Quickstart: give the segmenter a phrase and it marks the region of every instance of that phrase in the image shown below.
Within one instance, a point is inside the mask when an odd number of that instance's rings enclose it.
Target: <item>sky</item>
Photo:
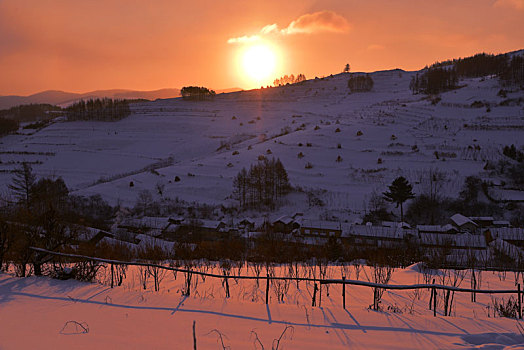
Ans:
[[[524,0],[433,0],[429,1],[403,0],[288,0],[284,1],[210,0],[188,1],[166,0],[98,0],[82,1],[60,0],[0,0],[0,95],[26,95],[49,89],[76,92],[118,88],[144,90],[199,85],[215,89],[260,87],[285,74],[305,74],[308,79],[341,72],[347,62],[351,65],[351,71],[372,71],[398,68],[414,71],[438,60],[468,56],[479,52],[500,53],[524,48]],[[250,48],[262,46],[269,51],[268,56],[258,54]]]

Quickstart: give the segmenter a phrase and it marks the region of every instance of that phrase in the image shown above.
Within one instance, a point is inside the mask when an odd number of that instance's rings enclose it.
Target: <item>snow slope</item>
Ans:
[[[217,95],[214,101],[193,102],[180,99],[161,100],[133,105],[131,117],[114,123],[92,122],[57,122],[39,131],[7,136],[0,140],[0,182],[4,191],[12,176],[10,172],[22,161],[33,161],[35,171],[42,176],[62,176],[68,186],[78,194],[100,194],[113,203],[133,204],[141,190],[150,190],[156,197],[155,184],[165,184],[164,196],[211,203],[227,203],[232,190],[232,179],[242,167],[248,167],[262,155],[280,158],[289,172],[291,184],[316,191],[329,210],[350,210],[358,214],[373,190],[382,191],[395,177],[402,175],[415,184],[415,192],[422,192],[424,175],[433,167],[446,173],[445,193],[455,195],[462,185],[464,176],[482,173],[486,161],[500,159],[502,145],[514,144],[519,147],[523,145],[524,112],[520,106],[495,106],[504,99],[496,95],[500,88],[496,78],[468,79],[462,82],[463,88],[442,94],[442,101],[435,106],[421,95],[412,95],[408,87],[411,77],[416,73],[394,70],[373,73],[374,87],[372,92],[348,94],[346,74],[307,81],[303,84]],[[304,195],[296,195],[288,204],[297,211],[308,211]],[[470,107],[473,101],[490,102],[491,110]],[[521,97],[522,93],[508,93],[508,98]],[[182,180],[173,182],[176,175]],[[304,168],[309,161],[311,169]],[[302,151],[304,158],[297,158]]]
[[[16,278],[4,273],[0,275],[0,348],[4,350],[17,349],[150,349],[192,349],[192,325],[195,320],[198,349],[219,349],[217,329],[224,337],[224,343],[232,349],[261,349],[254,344],[254,330],[266,349],[271,348],[271,342],[279,336],[287,326],[291,326],[280,348],[291,349],[491,349],[524,349],[524,339],[517,327],[517,320],[488,316],[491,300],[489,296],[478,295],[476,304],[471,302],[469,294],[456,294],[455,305],[451,318],[442,316],[442,302],[439,297],[438,316],[427,310],[429,291],[421,290],[419,297],[404,291],[386,292],[383,300],[384,312],[368,310],[372,294],[369,288],[353,286],[347,288],[347,310],[341,307],[340,287],[331,287],[329,296],[323,291],[322,307],[310,307],[312,285],[303,283],[297,291],[293,282],[283,303],[277,302],[274,286],[270,290],[271,302],[266,306],[263,301],[264,283],[257,289],[253,283],[231,281],[231,298],[226,299],[220,281],[199,281],[190,297],[181,296],[183,278],[180,273],[175,281],[172,274],[167,275],[158,292],[140,290],[133,272],[129,272],[123,286],[112,289],[106,285],[54,280],[44,277]],[[509,274],[503,279],[499,273],[483,272],[482,287],[495,289],[514,288],[513,276]],[[391,284],[410,284],[422,280],[422,275],[414,267],[394,272]],[[83,324],[90,332],[81,334],[82,329],[70,324],[64,327],[68,321],[75,321]],[[331,267],[333,276],[340,278],[340,268]],[[466,277],[461,286],[470,285]],[[365,280],[366,268],[359,277]]]

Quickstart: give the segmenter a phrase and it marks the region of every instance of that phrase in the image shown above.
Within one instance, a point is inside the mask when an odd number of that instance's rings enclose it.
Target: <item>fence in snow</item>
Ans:
[[[520,282],[517,289],[482,289],[464,288],[435,284],[435,278],[431,284],[423,284],[401,285],[384,284],[341,278],[343,279],[326,279],[302,277],[292,277],[264,276],[251,276],[220,274],[211,273],[155,264],[140,262],[132,262],[100,258],[81,255],[55,252],[40,248],[32,247],[30,249],[36,252],[78,260],[84,260],[109,264],[111,265],[111,288],[114,288],[114,265],[138,266],[151,267],[193,275],[204,276],[223,280],[226,291],[226,297],[229,297],[229,280],[266,280],[265,304],[268,304],[269,298],[269,291],[270,281],[278,280],[301,281],[314,282],[314,291],[312,299],[312,306],[317,306],[317,290],[318,292],[318,306],[321,307],[322,299],[322,285],[338,284],[342,285],[342,300],[343,308],[346,309],[346,293],[345,289],[346,285],[351,285],[368,287],[373,288],[375,294],[378,289],[391,290],[406,290],[427,289],[431,290],[429,307],[436,318],[437,312],[437,296],[438,290],[446,291],[449,297],[449,292],[471,293],[472,297],[477,294],[516,294],[518,306],[518,316],[522,320],[522,302],[524,291],[522,292]],[[445,315],[448,315],[448,308],[445,304]],[[188,290],[186,295],[190,295],[190,290]],[[374,302],[376,302],[376,298],[374,294]]]

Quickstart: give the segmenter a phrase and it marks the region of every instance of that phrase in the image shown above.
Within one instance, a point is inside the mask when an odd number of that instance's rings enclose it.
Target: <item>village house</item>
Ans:
[[[469,232],[473,234],[479,233],[478,228],[479,230],[479,225],[477,224],[469,218],[461,214],[457,213],[450,218],[450,224],[457,228],[460,232]]]
[[[422,234],[426,233],[443,234],[455,234],[459,232],[459,230],[454,226],[450,224],[445,224],[447,225],[417,225],[416,228],[418,230],[419,234],[422,233]]]
[[[490,227],[482,231],[488,242],[498,239],[505,241],[513,245],[520,247],[524,247],[524,228],[496,227]]]
[[[335,237],[340,237],[342,233],[342,228],[341,223],[337,222],[327,221],[318,221],[304,220],[300,227],[300,233],[305,236],[312,236]]]
[[[275,220],[271,223],[272,227],[275,232],[287,233],[291,233],[293,230],[301,228],[300,227],[300,223],[296,222],[294,218],[286,215],[287,216],[282,216]]]

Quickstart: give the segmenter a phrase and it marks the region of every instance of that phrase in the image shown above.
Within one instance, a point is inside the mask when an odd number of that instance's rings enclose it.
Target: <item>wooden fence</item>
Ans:
[[[184,273],[191,275],[197,275],[220,279],[224,281],[226,292],[226,297],[230,297],[228,280],[232,279],[239,280],[266,280],[265,303],[268,304],[269,298],[269,291],[270,281],[278,280],[301,281],[313,282],[314,286],[314,290],[312,300],[312,306],[317,306],[317,290],[319,293],[319,299],[318,306],[321,307],[322,297],[322,285],[338,284],[342,284],[342,300],[343,308],[346,309],[346,285],[351,285],[369,287],[374,289],[375,293],[377,289],[392,290],[406,290],[427,289],[431,290],[429,309],[433,309],[433,313],[436,318],[436,299],[439,290],[446,291],[449,299],[449,293],[453,292],[479,294],[516,294],[518,306],[518,315],[521,320],[522,316],[522,298],[524,293],[521,289],[521,285],[517,284],[518,289],[501,289],[497,290],[464,288],[435,284],[435,278],[432,284],[397,285],[376,283],[357,280],[349,280],[344,277],[341,279],[325,279],[302,277],[292,277],[264,276],[251,276],[220,274],[204,272],[156,264],[140,262],[131,262],[85,256],[83,255],[54,252],[40,248],[31,247],[30,249],[36,252],[62,257],[80,260],[85,260],[109,264],[111,264],[111,288],[113,288],[114,282],[114,272],[113,265],[139,266],[148,267],[152,267]],[[448,315],[448,309],[446,304],[445,309],[445,315]],[[190,295],[190,290],[188,290],[186,295]]]

